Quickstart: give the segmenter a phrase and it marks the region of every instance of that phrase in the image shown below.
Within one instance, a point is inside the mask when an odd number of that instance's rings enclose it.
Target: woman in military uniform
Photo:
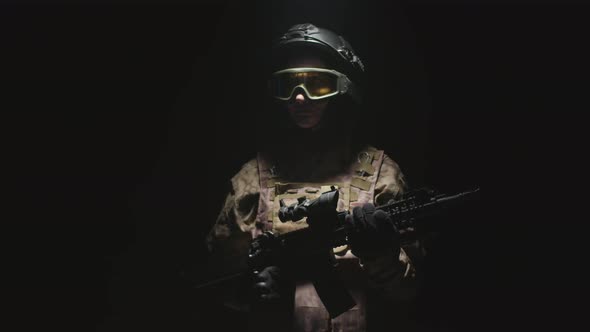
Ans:
[[[313,199],[333,187],[339,191],[337,211],[353,211],[346,220],[361,229],[345,246],[333,248],[337,273],[356,302],[354,307],[336,317],[331,317],[311,283],[305,279],[305,273],[294,275],[279,266],[270,266],[259,272],[250,284],[239,286],[248,296],[249,307],[252,328],[268,327],[272,330],[299,331],[372,331],[388,328],[409,329],[408,315],[415,297],[415,269],[416,247],[401,247],[398,234],[385,213],[373,208],[399,198],[404,191],[404,178],[397,164],[383,151],[367,144],[363,129],[361,105],[364,65],[347,41],[332,31],[309,24],[300,24],[292,27],[277,40],[272,51],[272,61],[269,76],[269,96],[272,101],[271,127],[260,129],[265,131],[258,155],[244,165],[231,179],[231,187],[220,213],[207,238],[208,247],[221,267],[229,271],[238,266],[244,266],[250,241],[266,231],[282,234],[309,227],[305,218],[298,221],[281,222],[277,216],[282,202],[287,205],[295,203],[299,197]],[[242,309],[235,293],[223,300],[230,306]]]

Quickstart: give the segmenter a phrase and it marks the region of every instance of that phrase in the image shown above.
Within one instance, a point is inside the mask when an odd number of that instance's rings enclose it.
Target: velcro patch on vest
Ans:
[[[296,193],[303,189],[310,193],[314,193],[311,191],[306,190],[313,190],[319,188],[318,184],[310,183],[294,183],[286,182],[288,183],[280,182],[275,182],[275,190],[277,195],[288,194]]]
[[[359,163],[356,169],[357,172],[362,174],[363,175],[372,175],[375,173],[375,169],[373,165],[369,163],[365,162],[361,162],[363,163]]]
[[[351,181],[351,186],[353,186],[361,189],[365,191],[367,191],[369,190],[371,186],[371,182],[363,179],[359,177],[353,177]]]

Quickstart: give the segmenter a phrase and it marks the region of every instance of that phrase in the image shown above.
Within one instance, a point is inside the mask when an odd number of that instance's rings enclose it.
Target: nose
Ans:
[[[295,103],[304,103],[306,99],[305,100],[305,96],[301,93],[297,93],[295,99]]]

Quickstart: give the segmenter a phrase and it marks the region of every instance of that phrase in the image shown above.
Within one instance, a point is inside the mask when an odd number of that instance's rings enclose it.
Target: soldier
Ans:
[[[252,284],[239,286],[248,296],[252,328],[268,327],[275,331],[373,331],[383,328],[408,328],[408,313],[415,296],[415,265],[412,260],[415,248],[400,248],[399,236],[385,213],[374,208],[397,198],[403,193],[405,185],[403,176],[397,164],[381,150],[365,144],[361,108],[361,91],[364,68],[363,64],[348,42],[334,32],[308,24],[300,24],[292,27],[275,42],[268,87],[272,101],[272,124],[256,158],[249,161],[231,178],[231,188],[215,224],[207,238],[208,247],[223,269],[244,265],[250,241],[268,229],[280,235],[309,226],[305,220],[284,223],[278,220],[279,200],[291,205],[302,195],[312,200],[333,186],[339,190],[338,211],[353,211],[347,220],[363,230],[349,239],[350,245],[334,249],[338,273],[357,304],[351,309],[336,317],[330,317],[310,282],[305,280],[305,274],[295,275],[278,266],[271,266],[259,272]],[[241,308],[234,296],[224,299],[227,305]]]

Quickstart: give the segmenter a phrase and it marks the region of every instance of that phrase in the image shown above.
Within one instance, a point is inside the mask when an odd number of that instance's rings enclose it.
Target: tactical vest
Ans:
[[[287,206],[296,203],[299,197],[305,197],[311,200],[319,197],[321,193],[330,190],[332,185],[339,190],[339,200],[337,206],[337,211],[351,211],[354,207],[368,203],[373,203],[375,187],[384,157],[383,151],[370,147],[360,152],[355,161],[340,173],[318,183],[306,182],[291,182],[281,178],[280,171],[267,156],[259,153],[257,158],[260,183],[260,195],[255,227],[251,236],[255,237],[265,231],[270,230],[277,234],[282,234],[304,228],[308,226],[305,218],[299,221],[281,222],[278,217],[281,198]],[[334,319],[329,316],[310,282],[302,282],[297,284],[295,296],[295,309],[294,318],[297,331],[361,331],[365,331],[366,301],[362,286],[358,284],[362,274],[358,259],[350,253],[347,245],[334,249],[339,264],[340,274],[348,279],[349,290],[358,305]]]
[[[281,234],[307,227],[305,218],[299,221],[282,223],[277,216],[280,206],[279,202],[282,198],[287,206],[296,202],[298,198],[303,196],[309,199],[315,199],[323,192],[330,190],[332,185],[339,189],[339,201],[337,207],[338,211],[349,210],[356,206],[373,201],[375,185],[378,177],[378,172],[382,164],[384,155],[382,150],[377,150],[373,148],[369,148],[359,153],[356,161],[351,164],[348,169],[343,170],[342,173],[318,183],[304,182],[290,182],[280,178],[280,172],[269,158],[260,152],[257,157],[260,186],[260,196],[256,220],[257,226],[256,235],[262,231],[271,230],[276,233]]]

